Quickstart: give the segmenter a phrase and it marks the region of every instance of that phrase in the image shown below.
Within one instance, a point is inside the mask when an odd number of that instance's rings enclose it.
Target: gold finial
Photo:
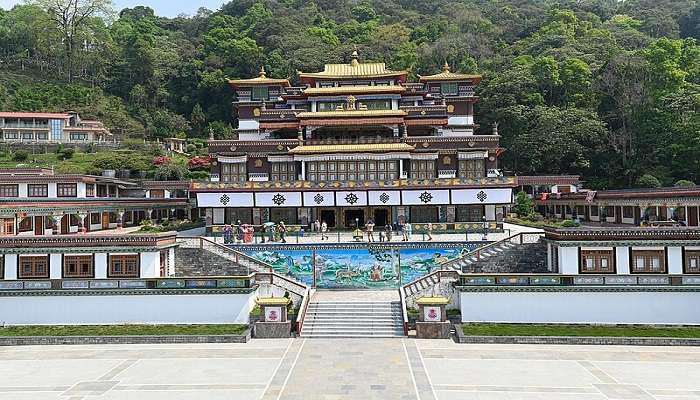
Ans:
[[[265,65],[262,65],[259,74],[260,79],[261,78],[265,78],[266,76],[266,72],[264,66]]]
[[[358,60],[359,56],[358,51],[356,45],[353,46],[353,51],[351,55],[351,64],[352,66],[356,66],[359,65],[359,61]]]
[[[449,73],[450,71],[450,67],[447,61],[445,61],[442,69],[443,71],[444,72]]]

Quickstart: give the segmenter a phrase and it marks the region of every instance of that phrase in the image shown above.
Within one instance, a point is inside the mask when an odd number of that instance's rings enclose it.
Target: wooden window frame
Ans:
[[[18,279],[22,280],[41,279],[49,279],[50,275],[50,256],[37,256],[19,255],[18,259],[17,268],[17,275]],[[23,273],[23,262],[30,261],[27,259],[31,259],[31,267],[32,271],[28,276]],[[45,274],[36,274],[37,265],[40,260],[45,261]]]
[[[4,255],[0,255],[0,281],[4,280],[5,278],[5,262]]]
[[[617,270],[616,261],[616,248],[609,250],[583,250],[579,247],[578,251],[579,263],[579,274],[615,274]],[[600,264],[604,256],[608,256],[612,268],[608,271],[602,271]],[[587,270],[585,267],[585,261],[590,257],[594,257],[594,270]]]
[[[86,197],[95,197],[95,185],[93,184],[86,184]]]
[[[687,250],[683,247],[683,274],[700,274],[700,250]],[[689,260],[692,258],[696,258],[696,268],[693,270],[690,269],[690,264]]]
[[[31,198],[41,198],[48,197],[48,184],[28,184],[27,187],[27,196]],[[44,194],[39,195],[32,193],[34,188],[35,189],[39,189],[37,188],[43,188],[42,193]]]
[[[57,197],[64,198],[73,198],[77,197],[77,183],[56,183],[56,191]]]
[[[84,255],[62,255],[62,274],[63,278],[95,278],[95,263],[94,254],[86,254]],[[81,263],[85,261],[89,261],[89,273],[84,272]],[[68,271],[68,267],[71,262],[77,263],[76,268],[76,272],[72,272]]]
[[[16,227],[15,226],[15,219],[13,218],[0,218],[0,236],[14,236]]]
[[[108,254],[107,273],[108,278],[140,278],[140,254]],[[124,271],[116,272],[114,269],[116,260],[122,263],[135,257],[136,263],[135,268],[136,272],[128,273]]]
[[[668,252],[666,247],[662,250],[635,250],[631,248],[629,250],[629,269],[631,274],[667,274],[668,268]],[[651,259],[652,255],[651,253],[661,254],[661,257],[659,259],[662,264],[661,266],[661,270],[657,271],[647,270],[646,268],[650,265],[645,262],[645,271],[639,271],[635,269],[635,265],[636,257],[641,256],[646,258],[644,259]],[[641,254],[634,254],[636,253],[643,253]]]
[[[19,185],[17,184],[3,184],[1,185],[0,186],[0,197],[14,198],[19,197]]]

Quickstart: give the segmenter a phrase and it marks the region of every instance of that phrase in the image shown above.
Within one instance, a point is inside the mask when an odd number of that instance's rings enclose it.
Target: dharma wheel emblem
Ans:
[[[427,203],[426,204],[431,202],[433,198],[433,195],[426,191],[427,192],[423,192],[419,197],[419,198],[423,203]]]
[[[488,196],[483,190],[479,192],[476,197],[477,197],[478,200],[483,203],[486,200]]]
[[[390,200],[390,196],[386,193],[382,193],[379,198],[380,201],[385,204]]]
[[[323,195],[320,194],[316,194],[314,198],[314,202],[317,204],[319,204],[323,203],[324,199]]]
[[[351,205],[357,203],[357,201],[360,199],[353,193],[349,193],[345,198],[346,202]]]
[[[284,204],[286,200],[284,196],[280,194],[276,194],[272,199],[273,203],[279,206],[280,205]]]
[[[224,205],[227,205],[230,201],[230,197],[225,194],[220,197],[220,203]]]

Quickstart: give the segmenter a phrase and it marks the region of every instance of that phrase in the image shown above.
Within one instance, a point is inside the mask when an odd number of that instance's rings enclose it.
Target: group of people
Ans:
[[[223,229],[224,244],[237,243],[253,243],[255,230],[253,226],[249,224],[242,224],[239,219],[234,227],[229,224],[226,224]],[[263,233],[262,238],[263,244],[266,240],[266,236],[270,242],[275,241],[276,235],[282,243],[286,243],[286,236],[287,228],[283,221],[280,221],[279,224],[269,223],[262,226]],[[234,228],[235,230],[235,238],[234,235]]]
[[[321,240],[327,240],[329,239],[328,232],[328,226],[326,222],[324,221],[319,221],[317,218],[313,224],[312,228],[315,232],[319,232],[321,235]]]
[[[402,239],[402,241],[408,241],[412,240],[413,228],[410,222],[402,222],[397,225],[396,229],[390,224],[386,224],[383,230],[378,230],[378,237],[380,242],[388,241],[388,242],[392,241],[395,230]],[[365,225],[365,230],[368,242],[375,242],[374,233],[375,223],[370,219]],[[432,235],[433,227],[431,222],[426,225],[426,230],[427,240],[429,241],[433,239]]]

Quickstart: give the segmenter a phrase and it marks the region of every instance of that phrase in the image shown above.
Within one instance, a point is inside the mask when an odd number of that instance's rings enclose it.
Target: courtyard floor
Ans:
[[[700,348],[537,345],[461,345],[445,340],[382,339],[368,340],[281,339],[277,340],[254,340],[246,344],[51,346],[0,348],[0,399],[63,399],[68,400],[91,399],[215,399],[251,400],[256,399],[418,399],[422,400],[491,399],[550,399],[579,400],[627,399],[700,400]]]

